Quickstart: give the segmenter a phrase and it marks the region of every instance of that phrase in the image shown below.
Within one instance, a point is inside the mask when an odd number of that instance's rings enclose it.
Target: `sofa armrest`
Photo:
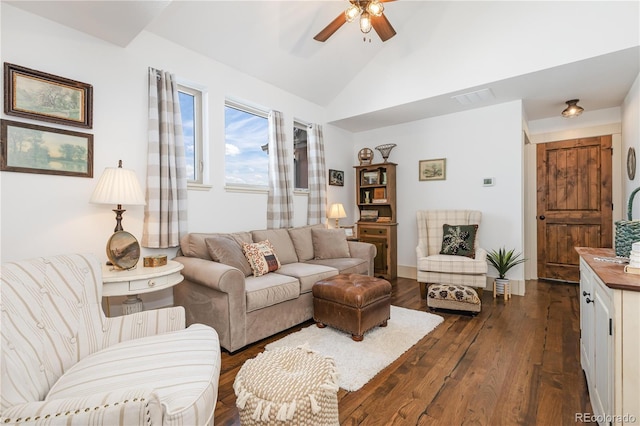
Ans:
[[[475,259],[478,260],[482,260],[486,262],[487,255],[487,251],[486,250],[482,248],[478,248],[476,251],[475,255]]]
[[[133,388],[130,390],[105,393],[99,393],[87,396],[47,400],[24,403],[10,407],[2,412],[0,423],[9,425],[34,424],[100,424],[108,425],[131,424],[140,424],[143,418],[146,424],[162,424],[163,414],[163,408],[155,394],[146,389],[139,389]]]
[[[114,317],[110,317],[106,318],[103,329],[104,333],[103,337],[104,341],[103,348],[117,343],[139,338],[185,329],[185,313],[184,308],[180,306],[175,307],[163,308]]]
[[[359,258],[368,261],[368,275],[372,277],[374,270],[374,259],[377,253],[375,245],[369,243],[354,241],[347,241],[351,257],[354,258]]]
[[[186,281],[204,286],[221,292],[245,296],[245,275],[238,269],[221,263],[199,258],[181,256],[173,259],[185,265],[181,272]]]

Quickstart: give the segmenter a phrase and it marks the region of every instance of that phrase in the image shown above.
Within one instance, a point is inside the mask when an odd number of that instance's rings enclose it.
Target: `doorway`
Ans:
[[[612,247],[612,136],[590,137],[538,144],[536,148],[537,190],[537,273],[539,278],[575,282],[579,282],[579,257],[573,248],[578,246],[593,247]]]

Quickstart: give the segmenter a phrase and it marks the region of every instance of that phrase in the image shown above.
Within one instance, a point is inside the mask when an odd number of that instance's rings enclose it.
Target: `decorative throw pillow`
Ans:
[[[475,240],[478,227],[478,224],[468,225],[455,225],[443,224],[443,239],[440,254],[464,256],[472,258],[475,258]]]
[[[343,229],[319,229],[311,228],[312,236],[313,248],[315,259],[323,259],[346,258],[351,257],[345,233]]]
[[[268,239],[257,243],[253,243],[249,244],[245,243],[242,244],[242,249],[251,267],[254,276],[258,277],[277,270],[279,269],[281,265],[277,257],[274,249]]]
[[[248,262],[239,243],[230,237],[217,236],[204,239],[210,256],[215,261],[239,269],[246,277],[253,273],[251,266]]]

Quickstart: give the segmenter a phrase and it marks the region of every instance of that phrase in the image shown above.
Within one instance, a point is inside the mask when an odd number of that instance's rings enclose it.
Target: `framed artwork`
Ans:
[[[84,177],[93,178],[93,135],[8,120],[0,120],[0,170],[5,171]]]
[[[423,181],[446,180],[446,158],[439,158],[441,159],[419,160],[419,180]]]
[[[362,185],[377,185],[379,182],[379,176],[378,171],[364,171],[362,174]]]
[[[352,225],[353,226],[341,226],[342,230],[343,228],[345,232],[347,238],[356,238],[355,229],[356,228]]]
[[[5,114],[27,118],[86,128],[92,128],[92,86],[88,84],[34,70],[5,62],[4,67]]]
[[[329,185],[340,186],[344,186],[344,171],[329,169]]]

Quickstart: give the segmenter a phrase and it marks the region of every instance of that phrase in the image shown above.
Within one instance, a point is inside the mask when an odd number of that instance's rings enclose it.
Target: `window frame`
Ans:
[[[266,119],[268,122],[269,116],[269,111],[266,109],[258,107],[244,101],[241,101],[229,98],[225,98],[224,104],[224,108],[230,108]],[[262,185],[235,183],[228,183],[226,180],[226,152],[225,155],[225,161],[224,184],[225,190],[232,192],[268,193],[269,189],[269,184]],[[225,145],[226,143],[226,130],[225,132]]]
[[[188,179],[187,184],[189,189],[207,189],[211,187],[208,183],[209,169],[208,153],[209,149],[208,144],[208,98],[208,89],[204,86],[178,78],[178,91],[194,97],[194,162],[195,166],[194,175],[194,179]]]
[[[308,193],[309,190],[308,185],[308,140],[309,134],[310,124],[304,121],[298,119],[294,119],[293,123],[292,132],[292,156],[293,170],[294,180],[297,174],[295,156],[295,129],[297,128],[304,129],[307,134],[307,144],[306,148],[307,152],[307,167],[306,171],[307,175],[307,187],[305,188],[297,187],[294,182],[294,193]]]

